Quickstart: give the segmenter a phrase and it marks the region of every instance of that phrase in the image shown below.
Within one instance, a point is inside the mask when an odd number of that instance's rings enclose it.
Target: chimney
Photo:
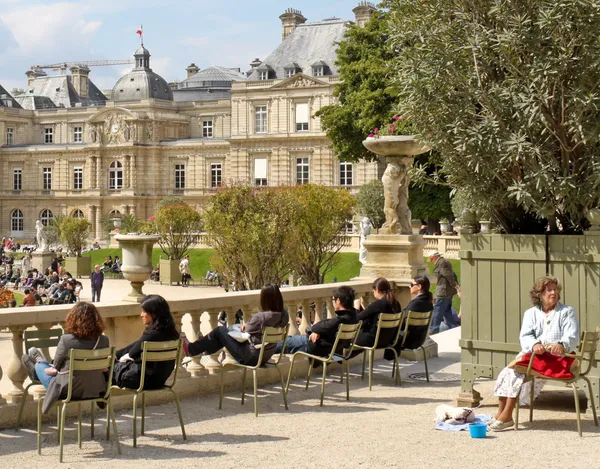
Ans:
[[[305,23],[308,20],[302,15],[301,11],[289,8],[279,17],[281,19],[283,28],[282,35],[282,41],[288,36],[296,29],[297,25]]]
[[[186,68],[187,74],[187,78],[189,78],[194,75],[198,73],[200,70],[201,69],[194,64],[196,63],[192,63]]]
[[[72,79],[72,83],[76,91],[80,97],[88,97],[89,85],[89,77],[90,69],[84,66],[74,66],[70,68]]]
[[[359,27],[363,27],[370,17],[377,9],[373,3],[366,1],[360,1],[358,6],[352,10],[355,15],[355,22]]]
[[[259,58],[255,58],[250,64],[251,68],[254,69],[261,65],[262,63],[262,62]]]
[[[32,69],[27,71],[26,74],[28,81],[28,88],[32,84],[35,79],[40,77],[47,76],[47,74],[40,69],[36,69],[32,68]]]

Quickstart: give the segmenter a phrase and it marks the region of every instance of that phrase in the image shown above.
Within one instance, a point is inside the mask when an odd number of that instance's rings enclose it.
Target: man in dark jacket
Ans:
[[[103,286],[104,274],[100,269],[100,265],[95,265],[94,270],[90,276],[91,283],[92,301],[93,302],[97,301],[98,302],[100,301],[101,291]]]
[[[431,255],[429,259],[434,265],[434,271],[437,281],[434,299],[433,317],[430,329],[431,334],[438,333],[442,322],[445,319],[449,328],[457,327],[458,325],[452,314],[452,300],[460,288],[457,279],[450,262],[442,257],[440,253],[436,251]]]
[[[310,330],[307,330],[307,334],[287,337],[285,353],[293,353],[301,351],[320,356],[325,356],[329,355],[332,349],[337,333],[340,324],[356,324],[359,322],[357,312],[353,306],[355,295],[354,290],[348,286],[341,286],[333,290],[332,294],[336,317],[324,320],[314,324]],[[337,352],[341,352],[341,350],[349,345],[347,340],[338,342]],[[275,353],[279,353],[283,347],[283,342],[278,342]]]

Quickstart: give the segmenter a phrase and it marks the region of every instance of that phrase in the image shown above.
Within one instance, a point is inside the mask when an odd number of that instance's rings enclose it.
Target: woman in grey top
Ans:
[[[109,346],[109,338],[103,335],[104,325],[102,318],[93,304],[84,302],[80,302],[73,307],[67,316],[65,329],[66,333],[61,338],[57,346],[55,355],[52,365],[38,348],[32,347],[22,358],[22,363],[28,368],[31,378],[39,380],[48,391],[41,412],[46,413],[57,400],[66,398],[68,389],[69,371],[69,353],[71,349],[80,349],[89,350],[105,348]],[[76,371],[74,375],[72,395],[73,400],[98,397],[106,391],[107,381],[105,374],[101,371]]]
[[[242,325],[242,330],[250,335],[249,340],[245,342],[239,342],[228,334],[228,329],[223,326],[219,326],[207,335],[194,342],[190,342],[182,335],[184,352],[188,356],[193,356],[205,353],[210,354],[215,353],[223,348],[227,349],[238,362],[245,365],[253,366],[257,364],[260,351],[256,346],[262,344],[262,332],[264,327],[284,327],[289,321],[288,313],[284,309],[284,302],[278,286],[273,284],[269,284],[261,289],[260,300],[261,312],[256,313],[248,322]],[[275,344],[271,344],[265,348],[263,355],[263,364],[271,358],[275,351]]]

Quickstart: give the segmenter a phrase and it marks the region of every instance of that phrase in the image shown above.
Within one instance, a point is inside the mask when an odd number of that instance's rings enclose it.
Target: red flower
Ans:
[[[398,115],[394,115],[393,118],[393,119],[397,121],[399,119]]]
[[[369,138],[373,138],[374,137],[374,133],[373,135],[372,133],[368,135]]]
[[[148,219],[148,221],[152,222],[155,221],[155,217],[154,216],[150,216]]]
[[[374,130],[374,134],[378,134],[379,130],[379,128],[375,128]]]

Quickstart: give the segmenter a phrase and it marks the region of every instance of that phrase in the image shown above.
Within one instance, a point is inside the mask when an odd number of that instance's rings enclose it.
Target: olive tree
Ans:
[[[154,219],[154,226],[157,232],[160,236],[158,243],[164,253],[172,260],[178,260],[184,257],[192,245],[196,243],[198,235],[202,229],[202,219],[199,213],[193,207],[182,201],[176,200],[166,203],[162,203],[156,213]]]

